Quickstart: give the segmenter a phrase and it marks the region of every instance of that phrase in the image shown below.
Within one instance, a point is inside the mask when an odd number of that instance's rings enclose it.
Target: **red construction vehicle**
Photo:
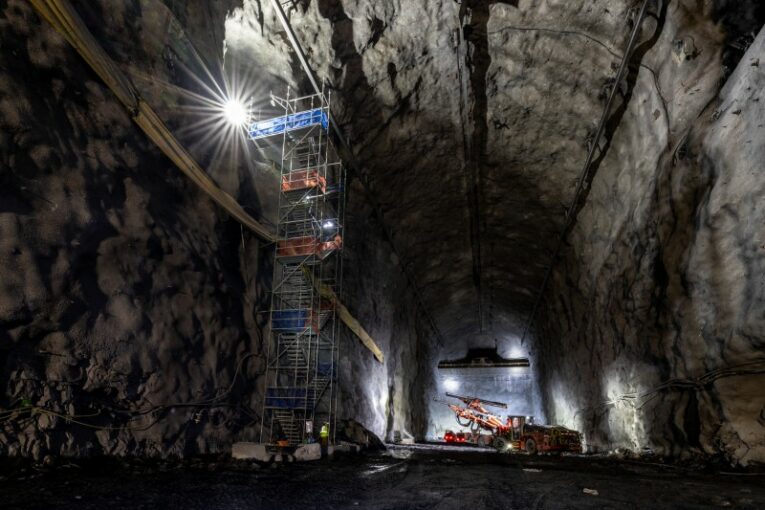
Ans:
[[[538,425],[530,423],[526,416],[507,416],[505,422],[499,417],[488,412],[484,406],[507,409],[507,404],[500,402],[491,401],[475,397],[462,396],[446,393],[447,396],[462,401],[464,406],[446,403],[454,413],[458,424],[463,427],[469,427],[471,432],[476,433],[482,430],[490,432],[493,437],[491,445],[500,452],[515,451],[524,451],[531,455],[541,452],[567,452],[582,453],[580,434],[576,431],[560,426]]]

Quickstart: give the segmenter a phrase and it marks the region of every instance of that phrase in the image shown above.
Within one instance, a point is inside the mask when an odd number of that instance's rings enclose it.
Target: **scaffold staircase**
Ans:
[[[319,428],[326,422],[336,429],[338,342],[338,325],[334,304],[320,295],[318,288],[328,288],[339,294],[342,281],[342,260],[345,171],[329,134],[330,95],[324,93],[292,98],[289,89],[285,98],[272,96],[272,103],[283,109],[283,115],[254,122],[248,130],[253,141],[268,139],[281,141],[278,219],[270,317],[270,339],[267,351],[266,386],[260,442],[298,444],[318,435]]]

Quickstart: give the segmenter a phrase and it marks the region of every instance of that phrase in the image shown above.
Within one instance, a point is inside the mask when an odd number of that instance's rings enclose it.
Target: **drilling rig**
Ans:
[[[489,412],[485,407],[492,407],[507,409],[507,404],[469,396],[464,396],[446,393],[447,397],[460,400],[463,405],[456,404],[442,401],[454,412],[457,423],[463,427],[467,427],[474,435],[484,430],[492,435],[491,445],[499,452],[522,451],[532,455],[539,452],[552,453],[568,452],[577,453],[582,453],[581,438],[579,432],[561,426],[549,425],[539,425],[531,423],[530,417],[524,416],[508,415],[504,421],[498,416]]]

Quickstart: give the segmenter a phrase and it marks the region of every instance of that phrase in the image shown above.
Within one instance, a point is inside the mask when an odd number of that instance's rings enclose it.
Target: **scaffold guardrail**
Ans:
[[[250,128],[249,132],[251,139],[255,140],[314,126],[320,126],[326,130],[329,128],[329,121],[327,113],[321,108],[316,108],[311,110],[283,116],[253,123]]]

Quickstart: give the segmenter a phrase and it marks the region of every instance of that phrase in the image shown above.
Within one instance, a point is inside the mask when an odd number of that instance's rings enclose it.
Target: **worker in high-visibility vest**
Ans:
[[[322,426],[319,434],[320,438],[321,450],[321,454],[323,458],[327,456],[328,452],[329,425],[326,421]]]

